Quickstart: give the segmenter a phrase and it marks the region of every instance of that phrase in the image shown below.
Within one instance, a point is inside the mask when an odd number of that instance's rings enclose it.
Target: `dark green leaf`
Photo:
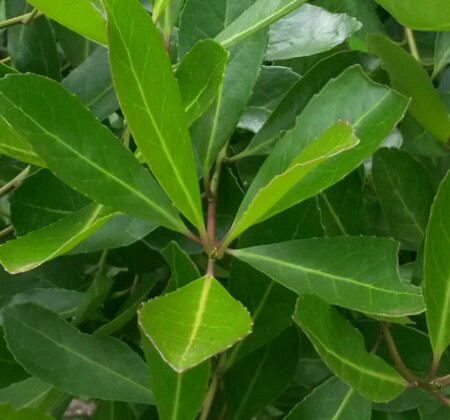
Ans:
[[[434,58],[435,62],[433,72],[433,77],[440,73],[450,62],[450,32],[439,32],[436,37],[435,52],[435,56]]]
[[[333,377],[328,380],[316,388],[298,404],[292,410],[284,420],[371,420],[371,403],[367,400],[359,395],[355,390],[344,383],[336,377]]]
[[[23,369],[15,360],[7,348],[6,343],[3,337],[3,333],[0,329],[0,370],[2,374],[0,378],[0,402],[4,402],[8,401],[2,398],[2,389],[13,383],[21,381],[28,377],[27,373]]]
[[[45,383],[38,379],[33,377],[30,377],[22,381],[18,382],[0,390],[0,403],[9,403],[16,409],[26,408],[30,407],[35,408],[39,408],[53,388],[51,385]]]
[[[73,96],[58,84],[45,78],[33,75],[10,75],[0,80],[0,112],[13,128],[28,141],[47,165],[63,182],[93,199],[129,214],[161,224],[179,231],[185,231],[184,226],[166,197],[150,175],[110,132]],[[108,150],[107,160],[105,154],[104,150]],[[21,95],[25,90],[28,95]]]
[[[304,295],[299,298],[294,319],[301,327],[307,335],[322,358],[338,377],[352,387],[367,399],[380,402],[391,400],[405,390],[406,382],[396,371],[379,357],[367,352],[362,334],[340,315],[338,311],[316,297]]]
[[[34,304],[24,304],[9,308],[3,311],[5,336],[9,348],[17,360],[32,374],[66,392],[108,400],[114,400],[148,404],[153,402],[144,363],[127,345],[115,339],[107,337],[98,338],[83,334],[51,312]],[[64,364],[55,364],[59,360],[65,360]]]
[[[201,232],[205,230],[193,151],[184,115],[184,111],[180,92],[171,68],[171,64],[163,45],[159,32],[146,11],[137,0],[104,0],[108,18],[109,55],[115,85],[121,106],[137,144],[155,176],[174,203],[182,212]]]
[[[299,294],[310,293],[317,295],[329,303],[370,314],[396,317],[420,313],[425,310],[420,288],[401,282],[398,276],[397,267],[397,254],[398,244],[392,239],[363,237],[335,237],[325,238],[307,239],[241,249],[231,251],[235,257],[253,266],[276,281]]]
[[[450,132],[450,121],[444,106],[427,73],[415,59],[412,55],[408,54],[403,48],[397,45],[382,35],[371,35],[369,38],[369,51],[381,59],[385,68],[389,75],[393,87],[405,95],[412,98],[409,110],[417,121],[440,141],[445,143],[449,140]],[[404,69],[408,69],[407,73]]]

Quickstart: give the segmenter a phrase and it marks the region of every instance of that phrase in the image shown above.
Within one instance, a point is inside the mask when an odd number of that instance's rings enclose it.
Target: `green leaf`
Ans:
[[[159,353],[147,337],[144,334],[142,338],[143,347],[145,352],[150,379],[160,419],[183,420],[194,420],[202,406],[204,396],[206,392],[210,377],[210,363],[207,361],[187,371],[179,373],[175,371],[164,361]]]
[[[101,44],[107,44],[106,39],[105,22],[98,10],[94,8],[90,0],[59,0],[56,4],[54,0],[26,0],[32,5],[44,13],[50,18],[78,33],[88,38]],[[78,17],[75,20],[74,16]]]
[[[14,26],[8,29],[8,50],[15,68],[22,72],[31,72],[41,74],[57,80],[61,79],[60,63],[55,38],[51,29],[49,22],[45,16],[40,16],[32,20],[31,24]],[[33,8],[24,0],[6,0],[5,5],[6,16],[10,18],[30,12]]]
[[[167,261],[171,271],[171,276],[164,292],[170,292],[180,288],[197,279],[200,277],[200,273],[197,267],[188,256],[175,241],[171,241],[168,246],[161,250],[161,253]]]
[[[371,403],[367,400],[359,395],[355,390],[344,383],[336,377],[332,377],[322,384],[317,387],[298,404],[289,413],[285,420],[369,420],[371,419]]]
[[[149,301],[139,310],[139,325],[144,335],[153,343],[164,359],[176,372],[182,372],[199,364],[210,357],[226,349],[250,333],[252,324],[250,316],[241,303],[232,298],[214,277],[205,276],[176,291]]]
[[[28,377],[27,373],[23,369],[15,360],[7,348],[6,343],[3,337],[3,333],[0,329],[0,369],[2,373],[0,380],[0,402],[5,402],[8,400],[2,399],[2,389],[8,386],[13,383],[21,381]]]
[[[71,92],[76,94],[85,105],[102,121],[119,108],[119,106],[115,92],[109,65],[107,50],[100,47],[90,55],[83,63],[76,68],[62,81],[62,85]]]
[[[78,193],[67,186],[49,171],[44,169],[36,172],[31,176],[26,179],[10,198],[11,221],[15,228],[16,235],[20,236],[48,225],[79,210],[89,204],[89,199]]]
[[[267,51],[266,60],[282,60],[300,57],[309,56],[330,50],[343,42],[362,26],[356,19],[345,14],[335,14],[313,5],[306,4],[280,20],[271,26],[270,31],[270,40]]]
[[[408,53],[401,47],[391,41],[383,35],[371,35],[368,39],[370,53],[380,58],[383,62],[385,68],[388,73],[393,87],[403,94],[412,98],[409,110],[416,120],[434,136],[445,144],[449,139],[450,133],[450,121],[444,106],[426,71],[421,66],[413,56]],[[407,74],[403,69],[408,68]]]
[[[421,7],[421,2],[417,0],[374,0],[384,8],[401,24],[410,28],[423,31],[439,31],[450,30],[450,5],[447,0],[428,0],[425,7]]]
[[[114,401],[109,402],[105,401],[97,401],[95,413],[91,420],[138,420],[138,415],[135,408],[131,405],[127,403],[120,402]]]
[[[139,218],[145,219],[182,232],[186,229],[167,198],[150,175],[108,129],[101,124],[78,100],[57,83],[36,75],[10,75],[0,80],[0,113],[16,131],[26,139],[51,170],[65,183],[80,192],[101,203]],[[107,160],[105,154],[104,150],[108,150]]]
[[[312,171],[327,160],[356,146],[360,142],[354,135],[353,129],[345,122],[340,121],[329,128],[302,150],[300,154],[290,161],[286,159],[280,159],[274,162],[272,167],[268,166],[263,166],[244,198],[231,228],[231,233],[227,241],[229,243],[240,234],[254,224],[264,220],[273,207],[287,195],[289,191]]]
[[[395,125],[402,118],[408,102],[404,97],[389,89],[374,83],[366,77],[359,66],[353,66],[346,70],[326,85],[319,94],[312,99],[297,119],[295,128],[289,131],[276,146],[273,152],[265,161],[253,183],[257,185],[260,181],[260,177],[268,180],[277,175],[280,165],[293,160],[310,143],[325,130],[338,121],[343,120],[348,122],[355,131],[356,136],[360,141],[359,145],[350,150],[328,159],[313,170],[288,192],[286,196],[273,207],[264,217],[266,219],[291,207],[333,185],[355,169],[368,157],[373,153]],[[372,129],[377,125],[377,130]]]
[[[281,284],[299,294],[306,293],[315,294],[329,303],[369,314],[398,317],[424,312],[424,304],[420,288],[401,282],[397,270],[397,255],[398,245],[395,241],[385,238],[355,237],[334,237],[299,240],[234,250],[232,254],[239,259],[251,265]]]
[[[278,335],[268,346],[248,355],[227,371],[224,378],[225,384],[225,396],[227,403],[227,419],[232,420],[245,420],[253,418],[262,409],[268,404],[276,399],[287,387],[292,381],[299,358],[299,342],[297,329],[293,327]]]
[[[217,98],[201,118],[191,128],[192,136],[201,161],[204,175],[208,174],[218,155],[232,135],[250,97],[255,84],[264,58],[267,42],[267,32],[263,30],[230,49],[230,56],[225,71],[224,81],[219,91]]]
[[[16,411],[9,405],[4,404],[0,404],[0,415],[3,420],[53,420],[53,417],[52,417],[34,409],[28,409],[28,408]]]
[[[152,0],[152,7],[153,5],[152,13],[152,17],[154,22],[156,22],[162,14],[167,7],[171,1],[172,0]]]
[[[299,298],[294,319],[300,326],[309,338],[324,361],[335,373],[340,379],[352,387],[364,397],[372,401],[382,402],[391,400],[405,390],[406,382],[394,369],[376,355],[368,353],[365,347],[363,337],[338,311],[320,299],[313,296],[304,295]]]
[[[216,42],[212,40],[204,40],[198,42],[184,58],[177,70],[176,75],[180,89],[186,114],[187,122],[189,126],[203,114],[217,95],[223,81],[225,68],[228,58],[228,52]]]
[[[30,377],[22,381],[14,383],[6,388],[0,389],[0,403],[10,403],[15,409],[28,408],[30,407],[35,408],[39,408],[53,388],[51,385],[45,383],[38,379],[33,377]]]
[[[391,148],[382,148],[374,155],[373,160],[372,176],[377,195],[394,237],[403,242],[414,250],[420,245],[424,237],[430,209],[433,198],[433,187],[426,169],[422,164],[406,152]],[[413,190],[410,185],[414,185]]]
[[[435,48],[435,56],[434,58],[435,62],[432,77],[432,79],[444,69],[450,62],[450,32],[439,32],[436,37]]]
[[[10,241],[0,246],[0,262],[7,271],[13,274],[29,271],[67,252],[102,226],[111,216],[112,212],[103,206],[92,203],[84,208],[49,225],[19,238]]]
[[[21,161],[38,166],[45,167],[45,164],[39,156],[34,151],[28,143],[0,116],[0,153],[7,155]]]
[[[357,235],[367,233],[366,222],[366,211],[363,194],[364,180],[358,170],[356,170],[335,185],[320,193],[316,197],[320,212],[320,217],[324,230],[326,236]]]
[[[450,173],[449,171],[440,185],[438,192],[432,207],[431,214],[426,234],[424,264],[424,292],[427,309],[426,316],[430,339],[436,358],[440,358],[450,342],[450,260],[448,257],[448,251],[450,247]]]
[[[108,337],[94,337],[81,333],[72,326],[59,318],[53,313],[34,304],[25,304],[8,308],[3,312],[5,336],[9,348],[15,357],[30,373],[62,390],[70,393],[108,400],[128,401],[136,403],[151,404],[153,400],[144,363],[140,357],[121,341]],[[64,364],[55,364],[56,360],[64,360]],[[86,377],[91,378],[87,382]]]
[[[0,62],[0,77],[2,77],[6,75],[6,74],[17,73],[17,70],[12,67],[9,66],[5,64]]]
[[[419,414],[417,410],[410,410],[408,411],[407,411],[396,413],[373,411],[372,420],[422,420],[422,418]],[[446,412],[445,415],[447,414]]]
[[[235,20],[220,33],[216,38],[226,49],[248,37],[259,30],[268,26],[280,19],[284,16],[296,9],[307,0],[258,0],[249,7]]]
[[[201,232],[205,230],[193,151],[191,142],[184,116],[184,110],[178,86],[172,71],[170,60],[164,48],[159,32],[146,11],[137,0],[105,0],[108,22],[109,55],[115,86],[122,109],[138,146],[153,173],[174,203],[181,211]]]

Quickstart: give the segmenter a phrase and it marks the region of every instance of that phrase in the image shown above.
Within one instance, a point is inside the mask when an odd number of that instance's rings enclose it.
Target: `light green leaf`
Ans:
[[[0,80],[0,114],[33,148],[57,177],[76,190],[101,203],[128,214],[151,221],[182,232],[186,229],[166,196],[150,175],[108,129],[101,124],[80,102],[77,98],[71,95],[59,84],[43,77],[28,74],[26,75],[9,75]]]
[[[26,0],[32,5],[52,19],[80,34],[101,44],[107,44],[106,39],[105,22],[98,10],[93,7],[90,0],[58,0],[56,3],[55,0]]]
[[[448,253],[450,246],[450,173],[449,171],[440,185],[438,192],[432,207],[431,214],[426,234],[424,264],[424,290],[425,300],[427,307],[426,317],[431,343],[435,354],[435,358],[439,359],[447,347],[450,343],[450,259]]]
[[[53,420],[54,418],[39,411],[34,409],[28,409],[30,408],[23,409],[16,411],[9,405],[4,404],[0,404],[0,415],[3,420]]]
[[[309,56],[330,50],[344,41],[362,26],[356,19],[345,14],[335,14],[313,5],[305,4],[296,10],[272,25],[270,29],[270,40],[267,51],[266,60],[283,60],[292,58]]]
[[[164,359],[176,372],[182,372],[199,364],[210,357],[226,349],[250,333],[252,324],[250,316],[241,303],[232,298],[229,294],[217,280],[209,276],[205,276],[176,291],[150,301],[143,306],[139,312],[139,325],[144,335],[153,343]]]
[[[201,408],[210,378],[210,362],[207,361],[185,372],[176,372],[166,363],[150,341],[143,333],[142,336],[142,342],[147,361],[147,364],[153,391],[160,419],[181,420],[194,420]]]
[[[81,64],[77,67],[62,81],[62,85],[71,92],[76,94],[86,107],[87,107],[102,121],[119,108],[118,100],[115,93],[106,49],[99,47]]]
[[[267,169],[263,166],[244,198],[231,228],[231,233],[227,241],[229,243],[249,227],[265,219],[266,214],[270,212],[273,207],[287,195],[289,191],[313,170],[327,160],[356,146],[360,142],[354,135],[353,129],[345,122],[340,121],[329,128],[302,150],[303,151],[290,162],[286,158],[273,164],[278,166],[276,176],[272,168]]]
[[[428,173],[421,163],[406,152],[392,148],[382,148],[374,155],[373,160],[372,176],[377,195],[394,237],[403,242],[414,250],[422,243],[424,237],[430,209],[433,198],[433,187]]]
[[[405,390],[406,382],[395,370],[378,356],[368,353],[365,347],[363,337],[359,331],[353,327],[349,321],[345,320],[339,312],[317,297],[304,295],[299,298],[294,319],[304,331],[324,361],[339,378],[352,387],[364,397],[372,401],[382,402],[391,400]]]
[[[29,271],[56,257],[66,253],[79,243],[98,229],[112,216],[112,212],[108,209],[98,204],[92,203],[84,208],[49,225],[19,238],[10,241],[0,246],[0,262],[7,271],[13,274]]]
[[[219,34],[216,38],[226,49],[239,42],[261,29],[270,25],[289,13],[296,9],[307,0],[257,0],[234,21]]]
[[[234,256],[251,265],[281,284],[299,294],[310,293],[318,296],[330,303],[369,314],[398,317],[424,312],[424,304],[420,288],[401,282],[397,270],[397,255],[398,245],[395,241],[385,238],[357,237],[334,237],[307,239],[252,247],[231,251]]]
[[[105,0],[108,22],[109,55],[114,81],[120,104],[138,146],[153,173],[174,203],[180,210],[202,233],[205,229],[193,150],[185,119],[181,96],[177,83],[173,74],[171,64],[162,42],[160,34],[146,11],[137,0]]]
[[[34,377],[30,377],[22,381],[14,383],[7,387],[0,390],[0,403],[9,403],[16,409],[26,408],[30,407],[35,408],[39,408],[53,388],[52,386]]]
[[[151,404],[153,400],[144,363],[140,357],[121,341],[108,337],[94,337],[81,333],[71,325],[62,320],[55,314],[34,304],[25,304],[8,308],[3,312],[5,336],[9,348],[15,357],[31,374],[60,389],[70,393],[108,400],[128,401],[136,403]],[[64,360],[64,364],[55,364],[55,360]]]
[[[0,153],[7,155],[21,161],[38,166],[45,167],[45,164],[39,156],[34,151],[28,143],[0,116]]]
[[[198,42],[184,58],[177,70],[176,75],[180,89],[186,114],[187,122],[189,126],[203,114],[217,95],[223,80],[225,68],[228,58],[228,52],[216,42],[212,40],[206,40]]]
[[[225,396],[227,403],[227,420],[246,420],[254,418],[257,413],[274,400],[288,387],[293,378],[299,358],[299,344],[298,331],[294,326],[277,336],[268,346],[248,355],[227,371],[224,378],[225,386]]]
[[[432,77],[433,78],[443,70],[450,62],[450,32],[439,32],[436,37],[435,48],[435,56],[434,58],[435,62]]]
[[[416,30],[427,31],[439,31],[450,30],[450,3],[446,0],[427,0],[426,7],[422,7],[423,5],[421,0],[374,0],[378,3],[390,13],[401,24]]]
[[[266,219],[291,207],[333,185],[358,167],[368,157],[372,154],[397,123],[402,118],[407,105],[406,98],[387,88],[374,83],[366,77],[359,66],[354,66],[347,69],[325,86],[309,103],[297,119],[294,129],[290,130],[276,146],[270,156],[266,159],[252,185],[265,185],[267,181],[278,175],[280,166],[288,164],[310,143],[330,126],[340,120],[349,122],[360,142],[356,147],[328,159],[313,170],[288,192],[286,196],[273,207],[264,217]],[[257,186],[249,188],[257,191]],[[372,129],[376,126],[377,130]]]
[[[369,52],[382,60],[385,68],[389,75],[393,87],[403,94],[412,98],[409,110],[416,120],[434,136],[443,143],[447,143],[450,135],[450,121],[444,106],[426,71],[421,66],[413,56],[408,53],[401,47],[391,41],[385,36],[377,34],[378,35],[370,35],[368,39],[369,45]],[[408,68],[407,74],[403,69]]]
[[[285,420],[371,420],[371,403],[367,400],[359,395],[355,390],[344,383],[336,377],[332,377],[317,387],[298,404],[289,413]]]
[[[195,280],[200,277],[200,273],[197,267],[188,256],[175,241],[171,241],[168,246],[161,250],[161,253],[167,261],[171,271],[171,276],[166,287],[165,292],[170,292],[182,287]]]
[[[152,0],[152,7],[153,5],[152,13],[152,17],[154,22],[156,22],[162,14],[167,7],[171,1],[172,0]]]

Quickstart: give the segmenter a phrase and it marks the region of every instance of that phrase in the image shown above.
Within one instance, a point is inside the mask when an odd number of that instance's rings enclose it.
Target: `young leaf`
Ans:
[[[40,16],[32,20],[29,25],[22,25],[14,26],[8,29],[8,50],[15,68],[22,72],[31,72],[41,74],[56,80],[61,79],[60,63],[55,38],[51,29],[49,22],[45,16]],[[6,0],[5,5],[6,16],[10,18],[30,12],[33,8],[24,0]]]
[[[5,336],[9,348],[15,357],[25,368],[28,372],[60,389],[70,393],[108,400],[126,401],[136,403],[151,404],[153,400],[144,363],[140,357],[121,341],[108,337],[94,337],[81,333],[71,325],[62,320],[55,314],[35,304],[23,304],[8,308],[3,312]],[[63,360],[62,364],[54,363]]]
[[[286,420],[370,420],[372,412],[371,409],[371,402],[359,395],[355,390],[344,383],[336,377],[332,377],[317,387],[298,404],[293,408],[285,419]]]
[[[225,379],[225,396],[228,408],[227,412],[229,420],[245,420],[253,418],[264,407],[279,396],[292,381],[299,358],[299,344],[298,333],[295,327],[291,327],[273,340],[268,346],[248,355],[226,372]]]
[[[152,22],[147,12],[137,0],[104,0],[108,21],[109,56],[116,89],[122,109],[139,148],[155,176],[174,203],[180,210],[200,231],[204,231],[204,223],[194,157],[192,146],[184,115],[184,110],[178,86],[172,71],[170,60],[165,50],[158,30]]]
[[[16,411],[9,405],[4,404],[0,404],[0,415],[3,420],[54,420],[54,418],[39,411],[34,409],[28,409],[30,408],[23,409]]]
[[[427,73],[412,55],[408,54],[404,49],[391,41],[387,37],[377,34],[369,36],[368,40],[369,44],[369,52],[381,59],[389,75],[393,87],[405,95],[412,98],[409,110],[414,117],[419,123],[439,140],[444,143],[448,142],[450,135],[450,120],[443,104]],[[406,73],[404,69],[409,69]]]
[[[440,185],[438,192],[432,207],[431,214],[426,234],[425,246],[424,269],[424,292],[427,309],[426,315],[431,344],[436,358],[439,359],[447,347],[450,343],[450,259],[448,253],[450,246],[450,173],[449,171]]]
[[[335,14],[316,6],[306,4],[280,20],[271,26],[270,31],[270,40],[267,51],[266,60],[274,61],[314,55],[331,49],[345,41],[354,32],[361,28],[361,23],[356,19],[345,14]]]
[[[152,221],[175,230],[184,231],[184,226],[170,202],[150,175],[108,129],[101,124],[79,101],[58,84],[43,77],[28,74],[26,75],[9,75],[0,80],[0,114],[33,148],[55,174],[65,183],[80,192],[101,203],[134,216]]]
[[[50,18],[80,34],[101,44],[107,44],[106,39],[105,22],[98,10],[92,4],[91,0],[59,0],[56,2],[53,0],[26,0],[32,5],[44,13]]]
[[[26,235],[8,242],[0,246],[0,262],[7,271],[13,274],[29,271],[69,251],[79,243],[101,227],[113,214],[109,209],[95,203],[92,203],[82,209],[51,224],[38,230],[31,232]]]
[[[387,88],[374,83],[363,74],[359,66],[354,66],[347,69],[323,88],[321,92],[312,99],[297,119],[295,128],[288,132],[276,146],[270,156],[266,159],[250,188],[255,193],[275,176],[279,174],[280,168],[290,163],[300,154],[303,149],[325,130],[340,120],[348,121],[360,142],[356,147],[328,159],[314,169],[290,190],[264,217],[264,220],[291,207],[331,186],[358,167],[363,161],[373,153],[403,115],[407,105],[406,98]],[[238,216],[245,211],[245,207],[241,206]],[[377,130],[372,129],[377,125]]]
[[[227,48],[241,41],[261,29],[270,25],[302,5],[307,0],[258,0],[249,7],[234,21],[219,34],[215,39]]]
[[[266,173],[260,172],[244,198],[231,228],[231,233],[227,241],[231,241],[251,226],[265,219],[266,214],[270,212],[273,207],[287,195],[289,191],[312,171],[328,159],[346,151],[357,145],[359,141],[354,135],[353,129],[345,122],[340,121],[329,128],[302,150],[303,151],[290,162],[286,160],[278,162],[278,173],[273,177],[273,171],[271,167]],[[261,171],[265,170],[264,166]]]
[[[441,31],[450,30],[450,5],[447,0],[428,0],[425,7],[418,6],[417,0],[374,0],[378,3],[390,13],[399,22],[407,27],[418,30],[425,31]]]
[[[355,237],[334,237],[299,240],[247,248],[231,251],[235,257],[251,265],[281,284],[299,294],[310,293],[320,297],[329,303],[370,314],[398,317],[424,312],[424,304],[420,288],[401,282],[397,270],[397,255],[398,245],[395,241],[385,238]]]
[[[324,85],[332,78],[336,77],[344,70],[351,65],[356,64],[361,54],[354,52],[339,52],[321,60],[314,66],[292,87],[272,113],[262,128],[254,136],[245,150],[235,157],[240,158],[253,155],[267,154],[272,148],[274,142],[280,137],[282,132],[287,131],[294,128],[296,119],[314,95],[319,92]]]
[[[158,412],[161,419],[182,420],[194,420],[201,408],[210,377],[210,362],[207,361],[185,372],[176,372],[166,363],[150,341],[143,333],[142,336],[142,341],[155,400],[158,408]]]
[[[309,338],[317,351],[325,362],[339,378],[352,387],[364,397],[372,401],[382,402],[391,400],[405,390],[406,382],[396,371],[379,357],[367,352],[362,335],[336,310],[317,297],[306,295],[299,297],[294,318]]]
[[[232,298],[216,279],[207,275],[167,295],[151,300],[142,307],[139,312],[139,324],[142,332],[155,346],[167,363],[178,372],[182,372],[199,364],[210,357],[226,349],[250,333],[252,325],[251,319],[247,311],[241,303]]]
[[[225,68],[228,58],[228,52],[216,42],[212,40],[206,40],[198,42],[188,54],[184,58],[177,70],[176,75],[182,96],[188,127],[203,114],[217,95],[223,80]]]
[[[34,151],[28,143],[0,116],[0,151],[1,153],[14,158],[18,160],[38,166],[45,167],[45,163],[42,160]]]
[[[407,152],[392,148],[382,148],[373,157],[372,177],[378,198],[385,214],[392,233],[396,239],[403,241],[406,245],[415,249],[420,245],[424,237],[430,209],[433,198],[433,187],[426,169]]]
[[[81,64],[76,68],[62,81],[62,85],[68,90],[78,96],[83,103],[87,107],[102,121],[119,108],[118,102],[114,88],[106,49],[99,47]]]

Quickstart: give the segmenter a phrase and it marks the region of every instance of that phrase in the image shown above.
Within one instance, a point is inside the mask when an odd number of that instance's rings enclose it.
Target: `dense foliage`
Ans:
[[[73,400],[93,403],[95,420],[266,420],[444,420],[450,417],[450,157],[450,1],[437,0],[297,0],[0,0],[0,265],[0,420],[56,420],[74,413]]]

